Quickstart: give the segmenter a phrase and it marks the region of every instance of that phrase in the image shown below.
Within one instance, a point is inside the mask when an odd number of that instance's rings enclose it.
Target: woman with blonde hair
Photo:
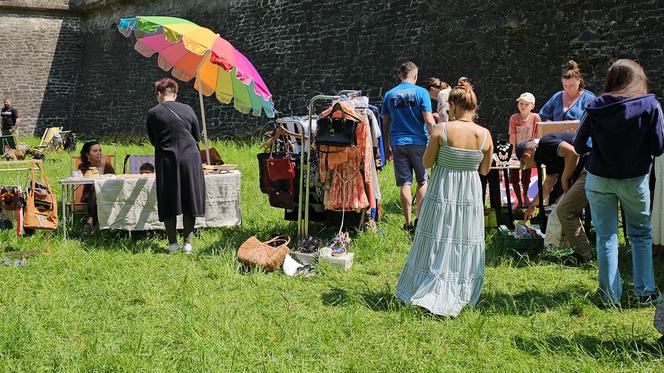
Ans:
[[[421,306],[438,315],[457,316],[464,306],[477,304],[483,282],[484,264],[484,209],[479,174],[486,175],[489,171],[493,148],[493,142],[488,130],[473,122],[477,108],[477,99],[469,82],[452,89],[449,96],[450,114],[455,120],[440,125],[435,128],[423,157],[424,166],[433,169],[415,233],[413,244],[397,285],[397,297],[405,303]]]

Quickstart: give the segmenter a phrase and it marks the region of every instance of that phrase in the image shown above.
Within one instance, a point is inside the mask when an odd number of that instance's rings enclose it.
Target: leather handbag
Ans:
[[[326,116],[317,120],[317,131],[315,137],[315,141],[317,145],[327,145],[343,147],[355,146],[357,143],[356,132],[359,121],[355,118],[345,113],[339,104],[335,104],[331,112]],[[343,117],[339,118],[334,117],[334,113],[341,111]]]
[[[245,241],[240,247],[237,252],[238,260],[244,264],[252,268],[256,267],[271,271],[282,266],[286,256],[291,251],[288,247],[290,240],[290,236],[278,236],[264,242],[257,239],[255,235]]]
[[[49,186],[48,181],[40,163],[34,163],[31,173],[31,187],[28,189],[27,194],[24,215],[24,228],[37,229],[55,230],[58,224],[57,201],[53,192]],[[39,169],[41,182],[37,184],[35,172],[36,169]]]

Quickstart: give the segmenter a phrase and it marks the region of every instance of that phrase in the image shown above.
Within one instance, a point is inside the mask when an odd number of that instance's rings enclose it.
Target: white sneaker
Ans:
[[[184,253],[189,254],[190,254],[194,251],[193,250],[191,243],[185,243],[183,247],[183,249]]]
[[[169,253],[173,254],[174,253],[180,249],[180,247],[179,243],[174,243],[170,245],[169,245],[167,249],[168,249]]]

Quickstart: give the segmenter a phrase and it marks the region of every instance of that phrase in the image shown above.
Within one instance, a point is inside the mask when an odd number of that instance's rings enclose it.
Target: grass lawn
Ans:
[[[193,255],[165,255],[161,250],[167,243],[164,234],[151,232],[130,237],[124,232],[102,231],[87,239],[74,232],[69,240],[63,243],[60,231],[51,238],[52,254],[29,257],[27,267],[0,267],[0,371],[507,371],[664,371],[663,347],[656,342],[659,336],[652,326],[654,307],[638,308],[631,297],[631,261],[628,248],[622,249],[621,262],[625,291],[622,309],[605,309],[598,305],[596,266],[565,267],[555,255],[526,256],[499,247],[488,233],[485,283],[477,308],[464,310],[456,319],[436,317],[418,308],[404,306],[393,297],[396,283],[412,240],[401,228],[403,223],[391,166],[380,175],[385,215],[377,234],[356,233],[351,247],[356,259],[351,271],[344,273],[322,265],[317,276],[309,278],[290,278],[281,273],[241,272],[234,253],[244,239],[256,234],[261,240],[284,232],[295,238],[296,224],[282,220],[282,210],[271,208],[258,188],[257,145],[214,143],[227,163],[238,163],[242,173],[242,200],[243,224],[241,228],[199,230],[196,234]],[[44,248],[47,244],[42,233],[18,240],[12,232],[0,231],[0,250]],[[49,153],[46,167],[50,182],[59,191],[57,180],[69,174],[68,153]],[[152,146],[103,146],[104,153],[115,154],[119,171],[125,154],[150,154]],[[25,183],[26,176],[0,174],[0,184]],[[654,261],[658,284],[664,286],[664,259]],[[334,229],[312,224],[310,231],[330,239]],[[23,139],[34,145],[35,139]]]

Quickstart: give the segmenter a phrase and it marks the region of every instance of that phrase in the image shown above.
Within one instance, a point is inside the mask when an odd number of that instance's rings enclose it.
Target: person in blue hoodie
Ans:
[[[572,60],[568,60],[566,68],[562,71],[561,80],[564,89],[555,93],[539,111],[539,115],[543,121],[551,121],[580,120],[583,114],[585,106],[589,101],[596,97],[593,93],[584,89],[584,81],[578,64]]]
[[[653,156],[661,155],[664,151],[663,116],[661,107],[654,94],[648,94],[647,78],[641,66],[633,60],[622,59],[613,63],[607,73],[603,94],[588,103],[574,142],[576,153],[583,154],[589,152],[588,139],[592,139],[592,150],[586,163],[587,177],[585,185],[586,195],[590,205],[593,223],[597,233],[596,247],[599,271],[599,284],[602,300],[609,305],[619,305],[622,292],[622,284],[618,267],[618,200],[624,210],[629,238],[632,246],[633,278],[634,291],[642,305],[647,305],[657,298],[653,269],[650,209],[649,172]]]

